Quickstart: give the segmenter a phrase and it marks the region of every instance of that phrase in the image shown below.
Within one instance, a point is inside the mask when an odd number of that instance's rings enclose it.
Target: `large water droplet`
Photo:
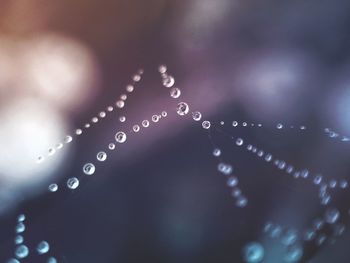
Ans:
[[[115,136],[115,140],[119,143],[124,143],[126,141],[127,137],[127,136],[124,132],[120,131],[118,132],[117,132]]]
[[[67,187],[71,189],[76,189],[79,185],[79,180],[75,177],[71,177],[73,178],[69,178],[67,181]]]
[[[187,114],[188,114],[189,110],[189,108],[188,104],[184,102],[180,102],[179,104],[178,102],[177,109],[177,113],[178,115],[183,116]]]
[[[105,152],[101,151],[102,152],[97,153],[97,160],[102,162],[106,160],[107,158],[107,154]]]
[[[262,261],[264,257],[264,250],[263,246],[259,243],[255,242],[253,242],[246,245],[243,250],[243,257],[245,262],[250,263],[257,263],[262,262]]]
[[[36,249],[38,253],[38,254],[43,255],[41,254],[46,254],[49,250],[50,248],[49,243],[45,241],[41,241],[38,245]]]
[[[90,163],[86,163],[83,167],[83,172],[87,175],[91,175],[95,173],[95,168],[94,164]]]

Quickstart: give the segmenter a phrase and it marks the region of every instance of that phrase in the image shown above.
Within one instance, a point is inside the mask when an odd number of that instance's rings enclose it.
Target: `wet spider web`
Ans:
[[[49,148],[46,155],[39,155],[35,161],[39,164],[49,161],[62,149],[68,146],[82,135],[97,126],[111,115],[115,118],[116,112],[118,121],[122,126],[114,131],[114,137],[100,150],[96,152],[94,161],[86,162],[82,165],[80,174],[67,178],[62,183],[53,182],[48,185],[48,192],[53,195],[61,191],[66,191],[70,194],[80,190],[82,184],[90,180],[109,161],[110,157],[122,147],[126,147],[129,141],[140,135],[145,139],[147,130],[155,129],[170,116],[176,116],[194,123],[193,129],[198,129],[207,139],[210,149],[209,153],[212,157],[216,172],[226,187],[226,193],[237,213],[256,208],[254,204],[254,192],[250,189],[259,186],[259,181],[269,179],[247,180],[239,166],[240,160],[235,161],[232,156],[242,155],[251,156],[251,165],[259,164],[278,174],[270,177],[287,176],[288,183],[287,188],[296,188],[300,187],[313,191],[320,207],[303,227],[284,225],[272,219],[259,226],[261,234],[255,239],[245,242],[240,251],[235,251],[243,261],[251,263],[256,262],[298,262],[310,260],[317,250],[321,247],[334,244],[344,234],[350,210],[339,202],[349,191],[347,179],[336,176],[323,175],[307,167],[300,166],[290,163],[279,152],[275,153],[272,149],[265,149],[263,144],[259,142],[254,143],[254,138],[250,138],[250,132],[268,133],[272,131],[271,136],[283,137],[285,133],[291,133],[297,136],[313,136],[317,134],[327,140],[332,140],[343,145],[348,145],[350,137],[340,134],[328,127],[315,129],[305,124],[289,124],[279,122],[273,127],[260,122],[246,120],[212,120],[203,115],[200,109],[193,109],[180,88],[175,85],[175,79],[164,64],[158,67],[162,87],[170,95],[171,107],[165,107],[160,111],[154,113],[136,123],[129,123],[128,116],[125,112],[128,102],[141,86],[144,73],[143,69],[138,70],[132,77],[130,82],[117,100],[114,105],[109,105],[81,127],[76,128],[73,133],[68,135],[60,142]],[[5,262],[12,263],[30,260],[33,255],[42,262],[54,263],[59,262],[72,262],[60,251],[55,249],[55,242],[46,240],[45,237],[33,247],[26,243],[27,238],[27,213],[20,213],[17,218],[15,230],[13,257]],[[268,240],[278,247],[279,254],[272,259],[269,255],[269,249],[265,244]]]

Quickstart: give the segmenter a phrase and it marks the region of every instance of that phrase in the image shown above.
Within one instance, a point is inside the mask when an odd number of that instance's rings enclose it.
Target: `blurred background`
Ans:
[[[221,134],[213,133],[213,139],[222,149],[226,162],[232,163],[242,189],[249,200],[247,208],[237,208],[223,177],[217,171],[217,164],[212,155],[212,147],[205,130],[188,118],[175,115],[175,104],[162,86],[157,67],[165,63],[182,91],[182,99],[190,104],[190,110],[198,110],[213,123],[227,122],[226,132],[250,142],[301,169],[307,168],[314,173],[322,173],[325,178],[349,178],[349,143],[325,136],[323,129],[328,127],[343,135],[350,135],[350,2],[345,0],[325,1],[189,0],[185,1],[157,0],[88,0],[82,1],[0,0],[0,261],[4,262],[13,256],[15,219],[20,212],[27,216],[25,239],[31,249],[41,240],[47,240],[58,262],[172,262],[243,262],[242,249],[250,241],[260,241],[265,249],[265,263],[281,263],[282,249],[264,236],[262,229],[267,221],[302,230],[323,214],[325,208],[319,205],[317,190],[311,184],[291,178],[248,153],[233,147]],[[117,112],[113,112],[70,144],[40,165],[35,162],[38,155],[47,153],[49,147],[63,141],[66,135],[72,133],[109,105],[113,105],[138,69],[144,69],[144,76],[122,112],[127,116],[127,123],[119,124]],[[95,160],[97,152],[106,148],[117,130],[126,129],[161,110],[168,110],[169,118],[132,139],[112,153],[91,178],[82,176],[82,166],[87,162]],[[316,247],[304,245],[302,262],[331,263],[346,263],[350,261],[349,243],[350,235],[347,231],[335,244]],[[334,193],[333,204],[343,210],[348,209],[349,194],[343,191]],[[82,177],[81,186],[75,191],[67,191],[65,181],[71,176]],[[229,127],[233,120],[265,124],[263,128]],[[276,126],[279,122],[291,125],[308,127],[305,132],[287,129],[276,132]],[[44,258],[32,253],[23,262],[46,262]],[[47,185],[56,181],[60,187],[57,193],[48,193]],[[345,214],[344,224],[350,220]]]

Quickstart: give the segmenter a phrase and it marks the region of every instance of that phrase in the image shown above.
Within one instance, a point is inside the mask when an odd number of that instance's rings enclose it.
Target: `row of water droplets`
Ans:
[[[284,227],[280,225],[269,222],[264,225],[263,232],[264,235],[279,242],[285,249],[285,254],[283,258],[283,262],[299,262],[302,257],[304,252],[303,247],[301,244],[305,242],[313,242],[317,246],[324,245],[328,239],[329,244],[334,244],[338,238],[344,234],[345,229],[345,225],[340,222],[340,212],[335,208],[327,208],[321,218],[317,218],[312,221],[311,227],[307,228],[300,232],[294,228]],[[264,254],[264,246],[258,242],[253,242],[248,244],[244,249],[243,252],[246,262],[253,263],[263,262]],[[328,228],[330,230],[328,234],[324,230]]]
[[[90,162],[84,164],[82,170],[85,175],[92,175],[96,172],[96,167],[94,163]],[[119,144],[125,143],[127,140],[127,136],[126,132],[122,131],[118,131],[115,135],[115,142]],[[73,190],[79,187],[79,179],[76,177],[72,177],[68,179],[66,183],[68,188]],[[108,156],[106,152],[107,151],[99,151],[96,155],[96,160],[100,162],[102,162],[106,161]],[[152,122],[154,123],[158,123],[161,118],[164,117],[163,118],[167,116],[167,112],[162,110],[162,114],[158,115],[153,115],[152,118]],[[140,126],[135,124],[134,126],[133,124],[133,132],[137,133],[139,132],[141,128]],[[146,122],[144,119],[142,127],[145,128],[149,127],[150,123],[147,119]],[[110,150],[114,150],[116,148],[116,144],[114,143],[110,143],[108,147]]]
[[[218,148],[214,148],[213,152],[213,156],[219,159],[219,162],[217,166],[217,169],[219,172],[227,177],[227,185],[231,190],[231,194],[234,199],[235,199],[235,203],[237,207],[243,207],[247,206],[248,202],[248,199],[243,195],[241,190],[238,186],[239,182],[238,178],[234,175],[233,176],[234,170],[234,169],[232,165],[223,161],[222,157],[221,159],[222,153],[221,149]]]
[[[350,138],[348,136],[342,135],[334,131],[329,128],[325,128],[324,131],[324,132],[329,138],[338,140],[344,142],[350,142]]]
[[[140,69],[136,74],[132,76],[132,80],[131,84],[126,85],[125,89],[126,93],[130,93],[134,92],[137,83],[141,81],[144,70]],[[115,108],[120,110],[124,108],[126,104],[128,96],[127,94],[123,93],[120,97],[115,104]],[[79,179],[76,177],[72,177],[67,180],[66,184],[69,189],[76,189],[79,185]],[[83,172],[86,174],[93,174],[95,171],[95,166],[91,163],[86,163],[83,167]],[[100,151],[96,157],[98,161],[102,162],[107,159],[107,153],[104,151]],[[51,192],[56,192],[59,188],[58,183],[53,183],[49,185],[48,190]],[[126,122],[126,115],[121,115],[118,120],[122,123]],[[108,146],[109,150],[114,150],[116,146],[115,143],[110,143]],[[91,120],[92,123],[98,123],[98,117],[93,117]],[[103,111],[98,115],[102,118],[106,117],[106,113]],[[111,112],[114,110],[114,106],[108,106],[107,111]],[[89,122],[83,126],[87,129],[91,126]],[[73,140],[70,140],[71,136],[66,137],[70,139],[65,142],[69,143]],[[79,135],[81,134],[79,131]],[[82,129],[77,129],[80,130]]]
[[[29,247],[25,244],[24,240],[24,236],[23,236],[26,229],[26,227],[25,223],[26,217],[24,214],[20,214],[17,218],[17,224],[15,228],[15,231],[16,235],[14,239],[15,246],[14,257],[9,259],[6,263],[20,263],[20,261],[19,260],[28,258],[30,255],[30,251]],[[50,246],[48,242],[44,240],[40,242],[39,242],[35,249],[37,254],[42,255],[46,255],[50,250]],[[56,258],[54,257],[49,257],[46,259],[46,263],[56,263],[58,262]]]
[[[275,159],[274,161],[271,154],[265,154],[263,150],[259,150],[252,145],[248,145],[247,150],[257,154],[259,157],[264,158],[266,162],[273,162],[279,169],[284,170],[289,174],[293,174],[295,178],[310,178],[308,170],[299,171],[295,171],[293,166],[288,165],[283,161]],[[238,185],[238,180],[235,176],[230,176],[233,170],[232,165],[220,162],[218,166],[219,172],[229,176],[228,181],[228,186],[233,188],[232,195],[237,198],[236,203],[237,205],[242,207],[247,204],[247,200],[236,186]],[[162,79],[162,83],[164,87],[169,88],[170,97],[178,100],[181,96],[181,91],[178,87],[174,87],[175,83],[174,77],[168,74],[166,66],[162,65],[158,69]],[[331,181],[324,187],[325,183],[321,184],[323,178],[318,177],[314,179],[314,184],[320,185],[320,192],[324,193],[322,199],[324,204],[328,204],[330,200],[329,200],[327,191],[323,188],[335,188],[337,185],[341,188],[347,188],[347,184],[346,180],[338,182]],[[185,102],[179,101],[176,108],[177,115],[184,116],[189,113],[190,109],[189,105]],[[147,120],[142,120],[141,125],[136,124],[132,127],[132,131],[136,133],[140,131],[143,128],[148,128],[151,122]],[[86,163],[83,167],[84,174],[89,175],[94,174],[96,169],[94,163]],[[124,143],[127,139],[127,134],[123,131],[118,131],[115,135],[115,141],[118,143]],[[67,179],[67,186],[71,189],[76,189],[79,185],[79,180],[75,177]],[[124,93],[116,103],[116,108],[123,108],[127,97]],[[97,161],[103,162],[107,159],[107,155],[105,151],[101,151],[96,154]],[[202,114],[198,111],[192,111],[192,119],[197,122],[202,121]],[[160,115],[153,115],[151,119],[154,123],[158,122],[161,118],[167,116],[167,112],[163,111]],[[204,120],[201,124],[204,129],[210,129],[211,125],[210,121]],[[241,122],[243,127],[253,126],[262,127],[262,124],[257,124],[251,123],[250,125],[246,122]],[[140,81],[143,71],[139,71],[140,74],[133,77],[133,81],[136,82]],[[53,184],[49,186],[49,190],[53,192],[58,190],[57,184]],[[247,250],[249,255],[254,255],[254,250],[254,246],[248,246]],[[240,137],[236,141],[236,146],[243,146],[244,142]],[[219,157],[221,153],[221,149],[214,149],[214,156]],[[276,125],[276,129],[282,129],[288,127],[280,123]],[[127,85],[127,92],[132,92],[135,88],[131,85]],[[108,145],[109,150],[114,150],[116,146],[113,142]],[[233,123],[232,121],[232,126],[236,127],[240,124],[235,120]],[[126,119],[125,116],[121,116],[119,120],[123,123]],[[92,123],[98,123],[98,118],[94,116]],[[103,119],[106,115],[102,111],[99,116]],[[76,131],[76,135],[80,135],[82,133],[78,128]],[[306,126],[299,126],[299,130],[305,130]],[[91,123],[87,123],[84,128],[89,128]],[[70,138],[67,139],[66,143],[71,142]],[[299,254],[294,251],[292,254],[295,255]],[[249,262],[261,262],[259,261],[246,261]],[[110,105],[107,109],[113,109]],[[224,121],[219,124],[224,125]],[[291,263],[296,261],[287,261]],[[290,128],[294,128],[294,126],[290,126]]]
[[[304,230],[302,234],[304,241],[314,241],[317,246],[322,245],[328,237],[331,243],[334,243],[336,239],[344,233],[345,229],[345,225],[338,222],[341,214],[337,208],[328,206],[331,200],[331,197],[327,190],[329,188],[333,189],[337,187],[340,189],[348,189],[348,183],[345,179],[338,181],[334,179],[329,180],[329,182],[322,182],[325,181],[322,175],[318,174],[311,176],[308,170],[306,169],[300,171],[295,170],[294,166],[288,164],[284,161],[278,159],[274,159],[270,153],[265,153],[264,150],[260,150],[256,147],[250,144],[247,144],[246,149],[269,163],[271,163],[281,170],[284,170],[287,174],[291,174],[295,178],[301,178],[306,179],[311,178],[314,185],[319,186],[319,197],[321,200],[321,205],[327,205],[327,209],[325,211],[322,219],[318,218],[314,220],[312,227]],[[303,249],[301,245],[296,243],[301,237],[296,234],[298,232],[290,230],[283,237],[281,227],[277,225],[271,231],[267,231],[268,226],[264,229],[269,233],[272,238],[281,238],[281,242],[288,245],[286,252],[284,259],[283,257],[284,262],[299,262],[303,255]],[[261,262],[263,257],[263,246],[257,242],[253,242],[245,247],[243,252],[246,262]],[[330,238],[325,233],[318,233],[327,223],[332,229]],[[244,145],[244,140],[241,138],[237,138],[234,143],[240,147]],[[289,239],[291,244],[287,244]]]
[[[217,167],[218,171],[226,176],[227,176],[227,184],[232,190],[232,195],[236,202],[236,206],[240,207],[244,207],[248,204],[248,199],[243,195],[241,190],[238,187],[238,179],[236,176],[232,175],[233,171],[233,165],[223,162],[221,156],[221,151],[218,147],[213,150],[213,155],[220,160]],[[170,97],[177,99],[181,96],[181,91],[179,88],[173,87],[175,83],[175,80],[173,76],[167,74],[166,66],[159,66],[159,72],[161,76],[163,85],[165,87],[170,88]],[[176,111],[178,115],[183,116],[187,115],[191,111],[187,102],[179,101],[177,105]],[[193,111],[191,115],[192,115],[192,119],[196,122],[202,121],[202,115],[200,111]],[[210,121],[204,120],[202,123],[202,128],[206,130],[210,129],[211,125]],[[213,142],[210,135],[209,138],[213,144]]]
[[[63,142],[58,143],[55,147],[50,147],[48,150],[47,156],[53,156],[57,151],[62,149],[65,145],[70,144],[73,140],[74,136],[79,136],[83,134],[84,129],[86,130],[95,125],[100,121],[105,118],[108,114],[112,112],[116,109],[117,110],[123,109],[127,101],[128,97],[127,93],[132,93],[134,90],[137,83],[141,81],[144,70],[140,69],[135,75],[133,75],[131,83],[127,85],[125,89],[126,93],[121,94],[117,101],[116,100],[115,105],[111,105],[107,106],[105,110],[99,112],[96,116],[92,117],[90,121],[84,124],[84,126],[75,130],[74,135],[68,135],[64,138]],[[41,155],[37,157],[37,163],[42,163],[45,159],[45,155]],[[120,122],[125,122],[126,118],[125,116],[120,116],[119,119]]]
[[[334,131],[329,128],[324,128],[324,134],[328,137],[334,139],[336,139],[342,142],[350,142],[350,138],[348,136],[342,135]],[[308,128],[304,125],[296,126],[298,125],[288,125],[281,123],[276,123],[275,128],[279,130],[286,129],[295,129],[304,131]],[[245,121],[240,122],[236,120],[232,122],[232,126],[235,127],[263,127],[264,125],[260,123],[256,124]],[[226,123],[222,120],[219,124],[223,125]]]
[[[143,129],[150,127],[152,123],[156,124],[163,118],[167,117],[168,113],[164,110],[159,114],[155,114],[151,116],[150,120],[145,119],[139,124],[133,124],[131,132],[138,133]],[[181,94],[181,90],[173,87],[175,80],[171,75],[166,75],[166,66],[160,66],[158,71],[162,71],[166,77],[163,81],[163,87],[171,88],[170,92],[170,96],[174,98],[178,98]],[[115,141],[108,144],[108,149],[112,151],[116,148],[116,144],[125,143],[127,140],[127,133],[124,131],[117,131],[114,137]],[[96,167],[93,162],[89,162],[84,164],[82,170],[85,175],[92,175],[96,172]],[[76,177],[70,177],[66,182],[67,187],[72,190],[78,189],[80,183],[79,179]],[[99,151],[96,156],[97,161],[102,162],[107,161],[108,154],[104,151]],[[49,190],[52,191],[50,187],[54,186],[57,192],[57,184],[49,185]],[[125,121],[126,117],[122,116],[120,119],[121,123]],[[134,75],[134,81],[140,81],[140,77],[135,80],[135,76]],[[120,104],[120,106],[124,107],[124,104],[122,104],[118,101]],[[129,84],[127,87],[131,92]]]
[[[321,174],[311,174],[308,169],[302,169],[298,170],[292,165],[287,163],[286,161],[274,158],[272,154],[264,151],[263,149],[259,149],[255,146],[251,144],[246,144],[246,150],[256,155],[260,159],[264,160],[264,161],[273,165],[278,169],[290,175],[295,179],[303,179],[308,180],[314,185],[319,187],[319,194],[320,200],[322,205],[328,205],[331,200],[331,196],[328,190],[331,189],[348,189],[349,184],[346,179],[337,180],[332,178],[327,181]],[[244,146],[244,141],[240,138],[236,138],[236,146]]]
[[[272,228],[269,223],[264,229],[272,238],[280,239],[281,243],[285,245],[287,249],[283,259],[284,262],[299,262],[303,255],[303,248],[300,243],[303,241],[313,241],[317,246],[321,246],[328,239],[331,244],[345,232],[345,225],[340,222],[341,213],[337,208],[333,207],[327,206],[322,217],[314,220],[311,227],[304,230],[300,234],[294,229],[289,229],[283,232],[281,227],[275,224]],[[294,166],[288,164],[284,161],[273,158],[272,154],[265,152],[250,144],[247,144],[246,149],[265,161],[274,165],[288,174],[292,174],[294,178],[301,178],[305,179],[312,178],[313,184],[319,186],[319,195],[322,205],[329,205],[331,198],[326,189],[348,189],[348,181],[344,179],[342,180],[331,179],[326,183],[323,176],[319,174],[312,176],[307,169],[299,171],[295,170]],[[249,242],[243,249],[243,258],[245,262],[252,263],[262,262],[264,258],[264,247],[258,242]],[[232,170],[232,166],[221,162],[218,167],[219,171],[225,174],[230,174]],[[244,141],[241,137],[235,139],[229,135],[234,141],[236,145],[240,147],[244,146]],[[246,122],[241,122],[242,127],[263,127],[263,125],[251,123],[250,125]],[[213,150],[213,155],[217,157],[221,155],[221,150],[217,148]],[[231,126],[235,127],[239,126],[239,121],[233,121]],[[276,125],[276,129],[283,129],[284,125],[280,123]],[[229,180],[227,184],[237,184],[235,179]],[[331,232],[327,235],[323,229],[327,228],[331,228]],[[306,126],[299,126],[299,130],[306,130]],[[220,125],[222,126],[226,123],[220,120]],[[290,126],[292,129],[296,126]],[[350,210],[347,212],[350,214]]]

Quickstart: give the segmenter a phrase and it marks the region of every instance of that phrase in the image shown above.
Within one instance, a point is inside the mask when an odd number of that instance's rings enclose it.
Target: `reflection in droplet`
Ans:
[[[85,163],[87,164],[84,164],[83,168],[83,172],[87,175],[91,175],[94,174],[95,170],[95,168],[94,164],[90,163]]]
[[[187,114],[188,114],[189,110],[189,108],[188,104],[184,102],[180,102],[179,104],[178,102],[177,109],[177,113],[178,115],[183,116]]]
[[[106,160],[107,158],[107,154],[104,152],[102,151],[98,153],[97,156],[97,160],[102,162]]]
[[[69,178],[67,181],[67,187],[71,189],[76,189],[79,185],[79,180],[75,177],[71,177],[73,178]]]
[[[127,140],[127,136],[124,132],[120,131],[118,132],[117,132],[115,136],[115,140],[119,143],[123,143]]]
[[[38,253],[38,254],[43,255],[41,254],[46,254],[50,249],[49,243],[45,241],[41,241],[38,245],[36,249]]]
[[[24,245],[21,245],[17,247],[15,251],[15,254],[17,258],[21,259],[25,258],[29,255],[29,251],[28,247]]]

